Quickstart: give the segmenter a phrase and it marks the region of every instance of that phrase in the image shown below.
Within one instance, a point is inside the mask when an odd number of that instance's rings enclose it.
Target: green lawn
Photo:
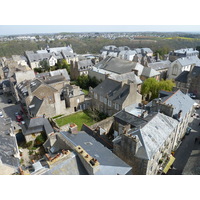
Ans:
[[[78,126],[78,130],[80,130],[82,126],[83,122],[84,123],[89,126],[95,123],[96,121],[91,118],[87,113],[85,110],[84,112],[80,112],[63,117],[56,120],[56,122],[58,125],[60,127],[69,123],[74,123]]]
[[[86,96],[88,95],[89,91],[90,90],[83,89],[82,90]]]

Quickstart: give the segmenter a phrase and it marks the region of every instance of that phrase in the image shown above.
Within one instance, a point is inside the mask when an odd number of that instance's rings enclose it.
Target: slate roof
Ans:
[[[19,162],[19,158],[15,158],[14,155],[15,154],[17,153],[18,145],[17,147],[17,142],[14,134],[12,137],[10,134],[11,123],[12,123],[10,119],[0,118],[0,159],[2,163],[10,166],[17,169],[18,168],[20,164]]]
[[[60,134],[62,135],[58,136],[65,140],[73,147],[80,145],[88,154],[97,159],[100,164],[99,169],[95,174],[96,175],[115,175],[119,174],[124,175],[130,172],[131,168],[131,167],[114,154],[107,148],[102,145],[102,144],[98,142],[92,137],[83,131],[81,131],[77,133],[79,134],[72,134],[68,132],[60,132]]]
[[[120,74],[127,73],[132,71],[133,68],[134,70],[137,64],[136,62],[133,62],[125,60],[118,58],[110,57],[106,57],[105,59],[101,61],[96,65],[94,66],[101,69],[103,69]]]
[[[121,46],[117,48],[119,52],[120,51],[129,50],[131,49],[127,46]]]
[[[90,59],[88,59],[84,60],[78,61],[78,67],[80,71],[80,69],[83,70],[85,69],[86,70],[89,70],[87,69],[93,66],[93,64]]]
[[[153,51],[149,48],[141,48],[144,53],[146,52],[149,53],[153,53]]]
[[[27,57],[30,62],[41,61],[45,59],[49,59],[52,55],[53,56],[55,55],[52,53],[34,53],[32,54],[27,54]]]
[[[136,83],[137,84],[141,84],[142,82],[140,78],[134,73],[136,72],[128,72],[130,73],[119,74],[121,75],[116,74],[112,74],[108,77],[114,80],[120,81],[129,80],[132,82]]]
[[[185,52],[188,53],[195,53],[193,52],[198,53],[198,51],[193,49],[194,48],[186,48],[184,49],[174,50],[174,53],[185,54]]]
[[[29,106],[29,108],[32,114],[35,116],[37,115],[37,113],[39,110],[43,102],[44,101],[40,99],[35,96],[34,96]],[[32,107],[33,106],[35,107]]]
[[[24,97],[29,95],[28,92],[27,86],[28,87],[30,87],[31,92],[34,92],[42,83],[42,81],[38,79],[33,79],[35,80],[25,80],[17,84],[17,90],[21,93],[22,93]]]
[[[76,153],[72,152],[69,155],[59,160],[52,164],[51,163],[51,167],[45,171],[42,175],[88,175],[88,173],[84,167]]]
[[[130,124],[134,127],[140,127],[140,126],[145,124],[146,123],[148,122],[145,119],[141,118],[129,113],[124,110],[123,110],[114,115],[115,120],[121,124],[126,125],[126,124]]]
[[[110,96],[114,93],[112,92],[119,90],[121,86],[121,83],[115,80],[110,79],[106,79],[97,86],[93,89],[93,91],[102,96],[108,96],[106,95]]]
[[[108,50],[113,49],[111,50],[117,49],[117,47],[113,45],[107,45],[109,46],[105,46],[101,49],[106,50]]]
[[[140,147],[139,148],[135,155],[136,157],[144,159],[151,160],[155,154],[168,138],[171,134],[173,130],[177,127],[178,123],[178,121],[161,113],[158,113],[154,114],[149,122],[145,124],[142,128],[135,131],[131,131],[127,134],[134,136],[135,136],[139,139],[139,143]]]
[[[37,118],[33,118],[25,120],[25,124],[23,124],[21,125],[23,134],[25,135],[29,135],[30,134],[39,132],[44,131],[46,132],[46,135],[50,134],[54,131],[51,125],[48,120],[48,119],[41,117],[35,117]]]
[[[187,79],[188,77],[189,71],[183,71],[182,73],[178,75],[175,79],[175,81],[183,83],[187,83]]]
[[[144,67],[141,75],[147,77],[147,78],[154,77],[160,74],[159,72],[149,67]]]
[[[171,65],[171,62],[168,60],[164,61],[157,62],[149,63],[148,62],[148,66],[157,71],[164,69],[168,69]]]
[[[194,67],[191,72],[190,75],[192,77],[198,77],[200,74],[200,67],[198,66],[194,66]]]
[[[46,52],[47,54],[47,52],[54,53],[52,52],[56,53],[60,53],[61,51],[65,51],[73,53],[73,51],[71,47],[69,46],[65,47],[61,47],[47,48],[45,50],[41,50],[35,51],[39,54]]]
[[[184,94],[179,90],[176,91],[176,92],[167,98],[167,96],[164,101],[162,98],[162,102],[166,103],[167,104],[172,104],[174,108],[173,113],[173,115],[179,114],[177,113],[181,110],[182,110],[181,117],[183,117],[190,111],[192,107],[195,102],[195,101],[188,96],[189,95]]]
[[[121,88],[114,93],[113,94],[112,96],[109,96],[109,100],[110,100],[116,103],[121,104],[124,102],[128,95],[129,94],[130,86],[126,84],[124,84]]]
[[[180,58],[173,62],[178,62],[183,66],[191,65],[192,64],[198,66],[200,66],[200,59],[196,56],[191,56],[187,57],[184,57]]]
[[[61,79],[63,80],[70,81],[70,78],[68,73],[66,69],[61,69],[57,70],[48,72],[42,73],[37,74],[36,77],[37,78],[45,82],[46,79],[46,81],[49,80],[53,80],[51,81],[56,82],[57,79],[57,82],[61,81]]]

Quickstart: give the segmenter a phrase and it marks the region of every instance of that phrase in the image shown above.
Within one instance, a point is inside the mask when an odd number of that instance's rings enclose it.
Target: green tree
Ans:
[[[86,75],[82,75],[78,77],[76,81],[76,84],[82,88],[84,89],[88,89],[89,87],[89,77]]]
[[[143,96],[144,99],[148,100],[148,101],[158,97],[159,91],[161,90],[172,91],[172,89],[174,85],[173,81],[171,80],[164,80],[158,81],[154,78],[149,78],[147,79],[146,79],[142,85],[141,92]]]
[[[45,60],[41,60],[40,63],[42,70],[42,72],[46,72],[50,71],[50,67],[48,62],[46,61],[48,60],[43,59]]]

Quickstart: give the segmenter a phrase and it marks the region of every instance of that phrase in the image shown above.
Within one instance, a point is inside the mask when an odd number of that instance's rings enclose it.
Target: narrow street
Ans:
[[[3,115],[6,117],[11,118],[12,122],[13,120],[13,125],[17,128],[15,129],[20,129],[20,125],[19,127],[17,120],[16,122],[15,113],[15,112],[19,112],[21,108],[19,104],[15,104],[15,101],[13,97],[11,96],[6,96],[5,94],[1,94],[3,95],[0,95],[0,108],[3,112]],[[12,103],[7,103],[7,100],[10,99],[12,100]],[[2,91],[1,89],[0,91]]]
[[[182,175],[183,170],[189,158],[192,151],[193,150],[200,150],[200,146],[199,141],[197,142],[195,142],[195,138],[200,137],[200,125],[199,127],[200,118],[194,117],[193,116],[193,120],[191,117],[191,123],[189,123],[189,125],[192,129],[189,135],[185,135],[185,136],[176,152],[174,157],[176,158],[173,165],[173,169],[169,170],[167,174],[168,175]],[[200,109],[198,109],[197,108],[196,113],[200,115]]]

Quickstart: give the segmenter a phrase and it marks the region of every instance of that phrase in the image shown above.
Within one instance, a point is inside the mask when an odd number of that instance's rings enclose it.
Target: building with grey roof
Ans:
[[[36,118],[32,118],[28,119],[27,118],[21,126],[23,135],[24,135],[26,142],[33,141],[37,138],[36,137],[42,133],[45,133],[47,138],[53,133],[54,133],[54,131],[50,123],[47,118],[42,117],[38,117]]]
[[[140,103],[141,101],[141,95],[138,93],[137,88],[137,84],[133,83],[128,83],[128,80],[123,81],[119,82],[119,81],[107,78],[96,87],[95,88],[90,90],[90,94],[92,98],[92,105],[93,109],[97,110],[106,114],[110,116],[127,106],[134,103]]]
[[[60,159],[54,162],[48,162],[50,167],[44,174],[48,175],[57,174],[68,175],[70,174],[75,175],[79,174],[80,175],[120,175],[131,174],[131,167],[128,165],[114,154],[107,148],[97,141],[92,137],[83,131],[79,131],[76,135],[69,132],[61,132],[56,134],[56,140],[52,143],[48,145],[45,145],[45,148],[49,149],[49,155],[53,150],[54,155],[64,149],[66,151],[67,149],[69,153],[65,158],[61,152],[60,154]]]
[[[58,47],[50,48],[47,46],[48,47],[43,50],[39,50],[35,51],[39,54],[44,53],[59,53],[63,51],[67,51],[68,52],[73,53],[73,50],[71,46],[62,47]]]
[[[177,120],[179,122],[179,126],[177,128],[179,132],[179,133],[176,138],[177,143],[178,145],[184,136],[190,120],[190,117],[193,115],[194,111],[194,107],[195,101],[188,96],[189,95],[182,93],[179,89],[171,94],[167,95],[169,96],[162,97],[158,99],[154,99],[148,110],[150,110],[150,112],[161,112],[168,116],[173,118]]]
[[[32,69],[36,68],[40,68],[41,66],[40,62],[44,60],[45,60],[48,62],[49,66],[53,66],[58,62],[56,61],[64,59],[68,62],[66,63],[70,63],[71,59],[73,61],[77,59],[77,57],[76,52],[75,54],[70,46],[66,46],[68,47],[63,47],[49,48],[49,47],[44,50],[39,50],[35,52],[37,53],[30,51],[26,51],[25,54],[26,57],[29,65]]]
[[[123,131],[126,130],[125,132],[119,134],[114,140],[114,153],[122,159],[128,164],[133,167],[133,174],[144,175],[150,175],[161,174],[164,170],[166,173],[166,165],[170,162],[171,156],[171,152],[173,151],[176,144],[176,137],[179,133],[176,129],[178,125],[178,121],[161,113],[153,113],[148,116],[142,119],[126,117],[121,119],[123,121],[118,121],[121,125],[124,120],[124,127]],[[116,120],[120,120],[120,114],[119,117],[117,116]],[[128,124],[130,129],[126,129]],[[127,117],[131,114],[126,113]],[[122,115],[126,114],[124,112]]]
[[[180,74],[182,73],[180,72],[186,71],[190,71],[192,70],[194,66],[200,66],[200,59],[196,56],[190,56],[186,57],[183,57],[179,58],[171,63],[171,66],[168,71],[168,79],[174,79]]]
[[[133,174],[156,174],[167,173],[169,166],[173,163],[174,159],[170,154],[177,149],[185,135],[187,127],[194,110],[194,100],[179,90],[175,92],[171,92],[161,91],[159,98],[155,99],[144,107],[140,106],[140,112],[135,112],[135,108],[137,105],[130,105],[123,110],[114,115],[114,144],[114,152],[121,158],[133,167]]]
[[[137,76],[142,80],[145,80],[146,78],[155,77],[157,80],[159,77],[160,73],[151,68],[147,67],[145,67],[139,63],[120,59],[118,58],[110,57],[106,57],[106,58],[95,65],[96,68],[102,70],[102,69],[112,73],[121,74],[129,73],[133,71],[134,71]],[[98,71],[97,69],[96,71]]]
[[[167,78],[167,74],[168,70],[171,66],[171,62],[168,60],[163,60],[165,61],[160,61],[156,62],[148,63],[148,66],[153,69],[160,73],[160,80],[163,79],[165,80]]]
[[[200,72],[200,66],[194,66],[190,72],[188,71],[184,71],[175,79],[176,87],[176,88],[181,90],[184,93],[192,93],[196,95],[196,98],[200,98],[200,88],[199,84]]]
[[[117,47],[113,45],[108,45],[110,46],[104,46],[100,51],[101,54],[101,58],[105,59],[107,56],[118,57],[121,59],[130,60],[128,61],[133,61],[133,59],[134,55],[138,54],[142,56],[146,55],[149,56],[153,56],[153,51],[149,48],[141,48],[131,49],[127,46],[125,46]]]
[[[88,75],[88,72],[94,65],[91,59],[84,59],[86,60],[81,60],[73,62],[71,60],[70,69],[70,75],[72,79],[76,80],[79,76],[84,75]]]
[[[174,50],[169,53],[169,60],[172,62],[178,59],[179,58],[194,56],[198,56],[197,57],[199,56],[199,51],[195,49],[191,48],[186,48],[184,49]]]
[[[0,118],[0,175],[7,175],[16,173],[18,170],[19,165],[20,167],[20,159],[18,147],[16,137],[13,131],[13,127],[12,122],[10,118]]]

